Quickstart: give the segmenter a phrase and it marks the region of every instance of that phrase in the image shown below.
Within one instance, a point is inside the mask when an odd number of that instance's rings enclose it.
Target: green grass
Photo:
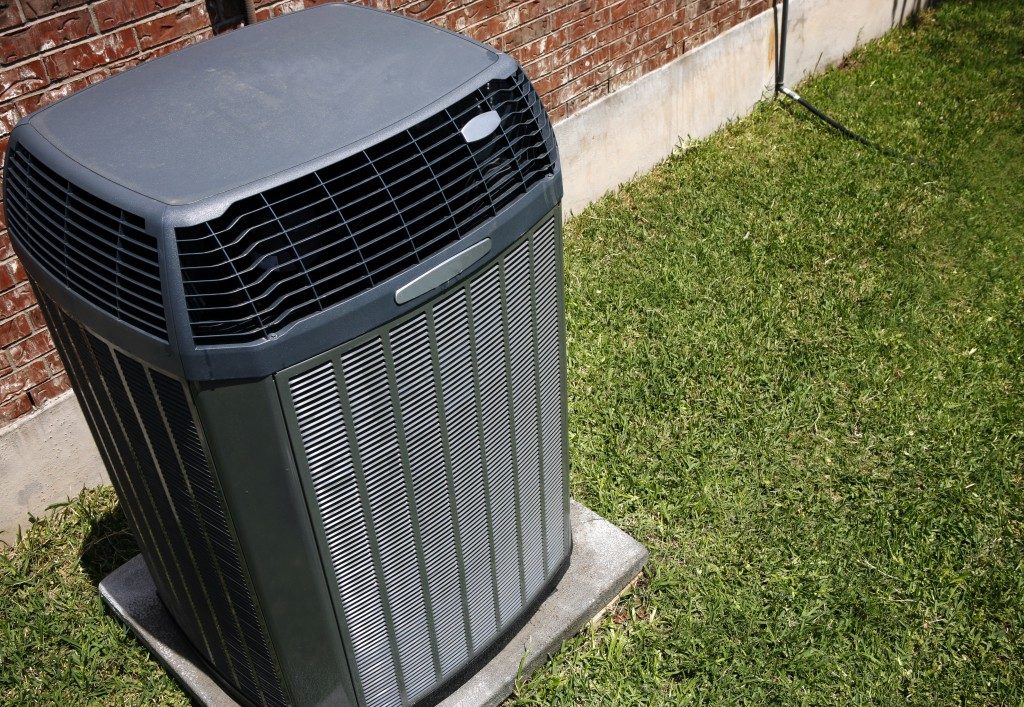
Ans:
[[[809,99],[885,145],[936,163],[930,169],[881,155],[836,135],[798,109],[773,101],[708,140],[693,145],[570,221],[566,236],[573,495],[645,542],[652,556],[639,585],[608,617],[566,647],[516,692],[518,704],[849,703],[1024,703],[1024,6],[1017,0],[951,2],[855,54],[844,66],[800,87]],[[102,610],[93,583],[133,549],[109,490],[86,494],[36,524],[0,562],[0,702],[181,702],[182,694]]]

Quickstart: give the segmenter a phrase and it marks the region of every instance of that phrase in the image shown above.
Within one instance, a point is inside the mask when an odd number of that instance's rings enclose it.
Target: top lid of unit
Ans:
[[[293,13],[220,36],[147,63],[88,88],[35,114],[28,122],[53,145],[86,168],[133,191],[168,204],[192,203],[270,176],[358,142],[428,106],[490,67],[499,55],[476,43],[432,26],[368,8],[336,4]]]

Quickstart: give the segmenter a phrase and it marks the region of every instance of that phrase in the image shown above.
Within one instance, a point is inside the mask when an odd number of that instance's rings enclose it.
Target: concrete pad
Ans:
[[[117,618],[127,625],[137,638],[183,687],[190,697],[201,704],[223,706],[238,705],[212,678],[198,653],[178,627],[157,595],[154,583],[140,553],[105,577],[98,586],[102,600]]]
[[[586,507],[572,501],[570,515],[574,544],[569,566],[554,590],[520,631],[467,681],[440,703],[444,707],[489,707],[499,704],[512,692],[517,675],[529,675],[560,647],[563,641],[576,633],[598,614],[638,575],[648,556],[647,550],[633,538]],[[213,707],[232,707],[239,704],[217,684],[202,661],[161,603],[145,564],[139,554],[105,578],[99,585],[101,597],[116,617],[123,621],[197,703]]]

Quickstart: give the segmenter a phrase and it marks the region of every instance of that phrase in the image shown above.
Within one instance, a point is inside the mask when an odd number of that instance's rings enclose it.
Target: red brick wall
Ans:
[[[523,64],[556,122],[771,6],[768,0],[361,0],[369,4],[442,25],[511,53]],[[239,26],[242,0],[0,0],[0,152],[5,150],[9,133],[21,117],[91,84],[152,58]],[[67,390],[69,385],[23,271],[10,246],[0,202],[0,427]],[[258,20],[292,11],[322,0],[257,0]]]

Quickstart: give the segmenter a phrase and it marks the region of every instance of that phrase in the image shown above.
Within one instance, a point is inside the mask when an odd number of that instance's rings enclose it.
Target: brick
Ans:
[[[564,66],[562,68],[536,80],[533,82],[535,90],[543,97],[549,94],[555,89],[565,83],[566,72]]]
[[[256,22],[263,22],[264,19],[269,19],[272,17],[279,17],[290,12],[294,12],[303,8],[302,0],[280,0],[256,10]]]
[[[34,330],[38,330],[46,328],[47,325],[41,309],[38,307],[34,307],[26,311]]]
[[[0,346],[6,347],[32,334],[33,328],[30,316],[26,312],[18,315],[0,323]]]
[[[3,292],[14,287],[16,283],[13,267],[10,266],[14,261],[13,257],[11,260],[0,263],[0,292]]]
[[[20,262],[17,258],[12,258],[0,263],[0,292],[7,290],[26,280],[27,276]]]
[[[103,74],[104,78],[115,75],[134,67],[141,63],[139,55],[120,62],[104,67],[99,73]]]
[[[138,37],[140,48],[144,50],[175,40],[199,30],[210,26],[210,19],[204,4],[196,4],[139,24],[135,26]]]
[[[256,14],[257,22],[280,16],[303,9],[307,5],[301,0],[274,0],[274,2],[266,3],[264,7],[259,7],[262,3],[257,3],[258,8]]]
[[[567,27],[562,27],[547,35],[524,45],[513,51],[518,61],[524,65],[541,57],[552,54],[553,49],[566,45],[569,38],[569,31]]]
[[[12,131],[22,116],[21,112],[16,105],[11,105],[5,108],[0,108],[0,135],[7,135]]]
[[[610,13],[612,22],[619,22],[627,17],[640,12],[644,7],[642,0],[625,0],[622,2],[618,3],[611,8]]]
[[[19,98],[15,105],[23,115],[28,115],[54,102],[70,95],[85,86],[87,82],[81,79],[73,79],[58,86],[48,88],[44,91],[38,92]]]
[[[738,2],[735,0],[727,0],[727,1],[717,5],[712,11],[712,18],[715,24],[721,24],[730,16],[738,12]]]
[[[637,13],[626,17],[601,29],[594,35],[600,45],[609,45],[617,40],[630,38],[638,33],[639,25],[639,17]],[[628,41],[626,46],[633,46]]]
[[[64,370],[63,364],[57,351],[55,350],[46,354],[42,359],[48,371],[53,375],[54,375]]]
[[[17,418],[32,411],[32,402],[27,393],[20,392],[6,402],[0,405],[0,424],[5,424],[13,421]]]
[[[100,30],[107,31],[174,7],[180,4],[179,0],[102,0],[92,5],[93,12]]]
[[[187,36],[160,46],[143,54],[141,58],[144,60],[148,60],[169,54],[187,46],[195,44],[208,38],[214,36],[212,30],[207,29],[195,34]]]
[[[555,21],[554,13],[537,18],[537,19],[519,26],[500,36],[499,48],[503,51],[511,51],[550,33]]]
[[[442,14],[450,4],[444,0],[420,0],[416,2],[407,3],[396,8],[403,15],[424,21],[432,20]]]
[[[17,0],[0,0],[0,30],[8,29],[16,26],[22,22],[21,15],[18,8]]]
[[[700,35],[700,33],[710,29],[713,25],[713,21],[710,13],[705,13],[696,17],[696,18],[689,22],[691,36],[695,37]]]
[[[49,82],[45,67],[41,60],[36,59],[10,68],[0,69],[0,101],[7,101],[23,94],[45,87]]]
[[[685,25],[677,26],[672,30],[672,40],[675,45],[685,47],[689,47],[689,38],[687,34]]]
[[[31,20],[50,15],[84,5],[87,0],[20,0],[22,8],[27,19]]]
[[[17,369],[0,379],[0,404],[6,403],[29,389],[42,383],[52,376],[43,360],[38,359],[27,366]]]
[[[559,105],[568,101],[591,88],[607,78],[607,72],[602,73],[595,70],[581,76],[570,82],[563,83],[562,85],[547,93],[547,97],[552,105]],[[564,69],[561,73],[565,74]]]
[[[596,55],[607,50],[608,41],[602,41],[600,34],[590,34],[577,41],[560,51],[554,54],[560,63],[567,64]]]
[[[608,93],[608,83],[604,81],[588,89],[584,92],[568,100],[565,104],[567,113],[571,115]]]
[[[496,37],[500,36],[505,30],[505,24],[500,16],[493,16],[475,24],[464,31],[463,33],[478,41],[489,44],[493,44]],[[443,26],[444,22],[437,22]]]
[[[61,373],[56,376],[40,384],[29,389],[28,393],[32,403],[36,406],[40,406],[71,389],[70,381],[66,373]]]
[[[85,7],[65,14],[39,21],[25,27],[11,35],[5,36],[0,44],[0,62],[12,64],[32,55],[44,52],[72,42],[80,40],[95,33],[89,13]]]
[[[0,229],[0,262],[14,256],[14,251],[10,240],[9,233],[5,230]]]
[[[551,9],[544,4],[535,0],[529,2],[521,3],[510,8],[501,13],[500,18],[504,25],[504,30],[510,30],[527,23],[539,17],[548,13]]]
[[[127,57],[138,52],[139,48],[134,34],[129,27],[108,34],[102,35],[94,39],[64,48],[43,58],[49,78],[54,81],[80,74]]]
[[[658,21],[643,28],[636,36],[639,42],[631,46],[630,50],[620,54],[618,71],[622,71],[626,67],[641,65],[648,67],[642,73],[667,63],[673,57],[680,56],[689,45],[689,39],[683,41],[677,27],[672,27],[671,24]],[[650,58],[663,53],[661,63],[651,62]]]
[[[684,20],[685,16],[683,9],[677,6],[674,0],[661,0],[646,6],[640,11],[640,21],[642,26],[659,19],[670,17],[681,22]]]
[[[558,106],[548,111],[549,117],[552,123],[555,124],[567,117],[568,114],[564,105]]]
[[[462,31],[486,18],[493,17],[497,11],[496,0],[472,0],[446,14],[443,19],[444,26],[453,31]]]
[[[0,293],[0,319],[5,319],[11,317],[20,312],[27,310],[36,303],[35,297],[29,285],[26,283],[10,290]]]
[[[552,12],[552,21],[553,27],[567,27],[581,18],[582,16],[592,14],[592,10],[584,10],[585,5],[583,0],[576,0],[573,2],[568,3]]]
[[[277,3],[269,7],[270,17],[276,17],[300,10],[304,8],[303,0],[285,0],[282,2]]]
[[[44,329],[33,334],[11,346],[8,350],[10,360],[14,367],[21,367],[51,351],[54,349],[53,341],[48,331]]]
[[[15,283],[25,282],[27,279],[27,275],[20,260],[14,259],[6,262],[6,266],[11,275],[14,282]]]

